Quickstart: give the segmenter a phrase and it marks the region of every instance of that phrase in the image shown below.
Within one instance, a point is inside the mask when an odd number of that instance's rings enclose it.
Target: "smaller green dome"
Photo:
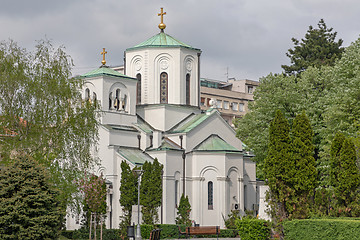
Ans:
[[[127,78],[137,80],[137,79],[130,77],[114,70],[113,69],[106,66],[102,66],[100,67],[82,75],[81,76],[81,77],[87,78],[99,76],[105,75],[109,76],[118,77]]]

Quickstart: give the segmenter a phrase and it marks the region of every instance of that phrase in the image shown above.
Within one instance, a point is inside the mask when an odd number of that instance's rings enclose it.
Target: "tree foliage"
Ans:
[[[38,162],[31,158],[22,156],[13,160],[9,166],[0,168],[0,239],[56,239],[62,226],[62,221],[65,213],[62,211],[60,202],[57,197],[59,191],[55,189],[53,185],[49,183],[49,173]]]
[[[177,216],[175,220],[176,224],[178,225],[183,224],[181,225],[191,226],[190,214],[191,212],[191,206],[189,202],[188,196],[185,197],[183,193],[180,199],[179,206],[177,210]]]
[[[348,207],[351,203],[355,201],[357,196],[360,185],[360,177],[359,170],[356,164],[356,157],[355,146],[351,139],[345,138],[343,134],[337,133],[333,141],[331,148],[331,183],[333,187],[335,197],[339,206]]]
[[[260,85],[256,90],[254,94],[254,102],[249,104],[249,112],[243,118],[236,121],[237,135],[249,148],[253,150],[257,164],[257,177],[264,180],[264,160],[268,152],[269,130],[270,122],[274,118],[276,109],[281,109],[291,126],[296,115],[304,111],[309,118],[314,134],[314,139],[315,149],[314,156],[318,170],[320,183],[324,186],[329,186],[330,145],[335,133],[339,131],[346,133],[346,135],[354,137],[360,132],[360,110],[358,102],[360,94],[360,89],[358,84],[360,80],[360,71],[358,67],[360,64],[360,38],[348,47],[347,47],[341,59],[333,66],[328,66],[320,68],[309,67],[306,71],[302,72],[300,79],[293,76],[270,74],[260,80]]]
[[[144,223],[154,225],[158,220],[158,209],[161,205],[162,199],[162,175],[163,165],[160,164],[156,158],[153,163],[145,162],[142,168],[143,174],[141,178],[140,195],[140,202],[143,207],[142,209],[143,219]]]
[[[131,170],[129,165],[124,161],[122,161],[121,164],[121,169],[120,192],[120,205],[122,206],[123,214],[121,217],[120,230],[122,236],[126,236],[127,232],[127,226],[131,226],[132,206],[137,204],[137,184],[138,186],[137,178],[136,174]]]
[[[333,66],[336,60],[340,58],[344,50],[341,46],[343,42],[342,38],[336,41],[337,32],[333,32],[333,28],[328,28],[325,22],[322,18],[318,24],[318,28],[314,28],[310,26],[304,38],[300,41],[296,38],[292,38],[293,45],[295,45],[293,49],[289,49],[286,55],[290,58],[292,65],[288,66],[283,64],[282,67],[288,75],[296,75],[301,73],[306,70],[310,66],[319,68],[319,67],[328,65],[329,66]]]
[[[94,213],[105,214],[106,212],[106,193],[107,195],[105,180],[102,175],[98,176],[91,174],[88,178],[86,174],[85,175],[85,179],[80,180],[80,190],[83,192],[84,196],[84,202],[86,206],[86,208],[89,212]]]
[[[311,205],[311,201],[309,201],[314,190],[317,184],[317,173],[314,156],[313,133],[310,122],[304,111],[295,117],[291,131],[291,140],[292,144],[291,152],[295,167],[295,173],[293,177],[293,184],[295,191],[294,197],[295,199],[295,209],[293,209],[293,217],[300,218],[305,218],[308,216]]]
[[[294,195],[293,178],[296,173],[295,165],[291,153],[291,149],[290,130],[288,122],[280,110],[278,110],[273,121],[271,123],[269,133],[269,148],[267,156],[265,160],[265,170],[267,181],[269,187],[271,200],[270,204],[278,219],[286,219],[291,211],[293,202],[288,199]]]
[[[82,170],[89,167],[94,161],[91,151],[97,140],[97,131],[96,108],[95,104],[82,102],[80,92],[82,85],[81,79],[71,77],[72,60],[65,52],[64,47],[54,48],[49,40],[38,41],[34,52],[30,52],[20,47],[13,41],[0,43],[0,111],[1,115],[0,130],[6,137],[0,139],[0,150],[5,159],[11,162],[13,157],[19,152],[24,152],[49,168],[52,174],[51,180],[61,189],[60,196],[65,206],[77,188],[74,180],[81,174]]]

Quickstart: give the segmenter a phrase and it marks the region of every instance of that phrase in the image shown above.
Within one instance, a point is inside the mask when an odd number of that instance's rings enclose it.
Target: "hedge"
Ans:
[[[285,239],[288,240],[306,240],[310,239],[315,240],[321,239],[331,240],[360,239],[360,220],[347,218],[348,219],[340,218],[335,219],[313,219],[295,220],[287,221],[283,223]]]
[[[258,219],[250,216],[246,216],[241,219],[237,219],[235,220],[235,224],[239,233],[241,240],[265,240],[270,239],[271,227],[271,223],[267,221],[262,219]]]
[[[149,239],[150,233],[152,229],[158,228],[162,229],[160,239],[178,239],[179,235],[178,226],[173,224],[158,224],[154,226],[150,225],[143,224],[141,227],[141,235],[143,239]],[[69,230],[63,231],[61,235],[69,239],[88,239],[89,235],[89,229],[80,229],[78,230]],[[103,240],[115,240],[120,239],[120,230],[116,229],[103,229]],[[222,238],[233,238],[237,236],[238,232],[232,229],[221,229],[219,237]],[[216,238],[216,235],[210,235],[200,236],[200,235],[196,237],[203,238]],[[181,229],[185,231],[185,225],[181,225]],[[98,237],[100,233],[98,229],[97,235]],[[185,236],[180,237],[185,239]]]

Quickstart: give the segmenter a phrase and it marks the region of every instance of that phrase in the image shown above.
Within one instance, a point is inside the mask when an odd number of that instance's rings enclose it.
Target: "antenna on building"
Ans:
[[[227,66],[226,71],[226,75],[225,73],[226,77],[226,81],[228,82],[229,78],[229,73],[228,72],[229,68]]]

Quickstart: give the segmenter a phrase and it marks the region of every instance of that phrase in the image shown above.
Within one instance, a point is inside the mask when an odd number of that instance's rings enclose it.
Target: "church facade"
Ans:
[[[174,224],[181,193],[188,195],[191,206],[191,219],[202,226],[224,226],[224,220],[232,210],[239,210],[243,215],[246,209],[257,211],[259,201],[256,177],[256,167],[251,154],[244,152],[242,143],[235,135],[235,131],[221,116],[215,106],[205,111],[200,109],[200,62],[201,50],[186,44],[165,33],[165,23],[159,24],[160,32],[147,40],[125,51],[125,71],[121,73],[106,66],[105,58],[102,66],[82,76],[85,82],[82,95],[86,99],[95,98],[101,105],[101,112],[99,134],[100,138],[96,154],[101,162],[101,167],[97,173],[105,175],[109,188],[107,199],[108,209],[106,220],[107,228],[118,228],[122,212],[119,201],[120,195],[121,162],[126,161],[131,167],[140,166],[146,161],[153,161],[156,157],[163,166],[163,186],[162,205],[159,211],[159,218],[161,223]],[[73,219],[66,224],[69,229],[78,227]]]

